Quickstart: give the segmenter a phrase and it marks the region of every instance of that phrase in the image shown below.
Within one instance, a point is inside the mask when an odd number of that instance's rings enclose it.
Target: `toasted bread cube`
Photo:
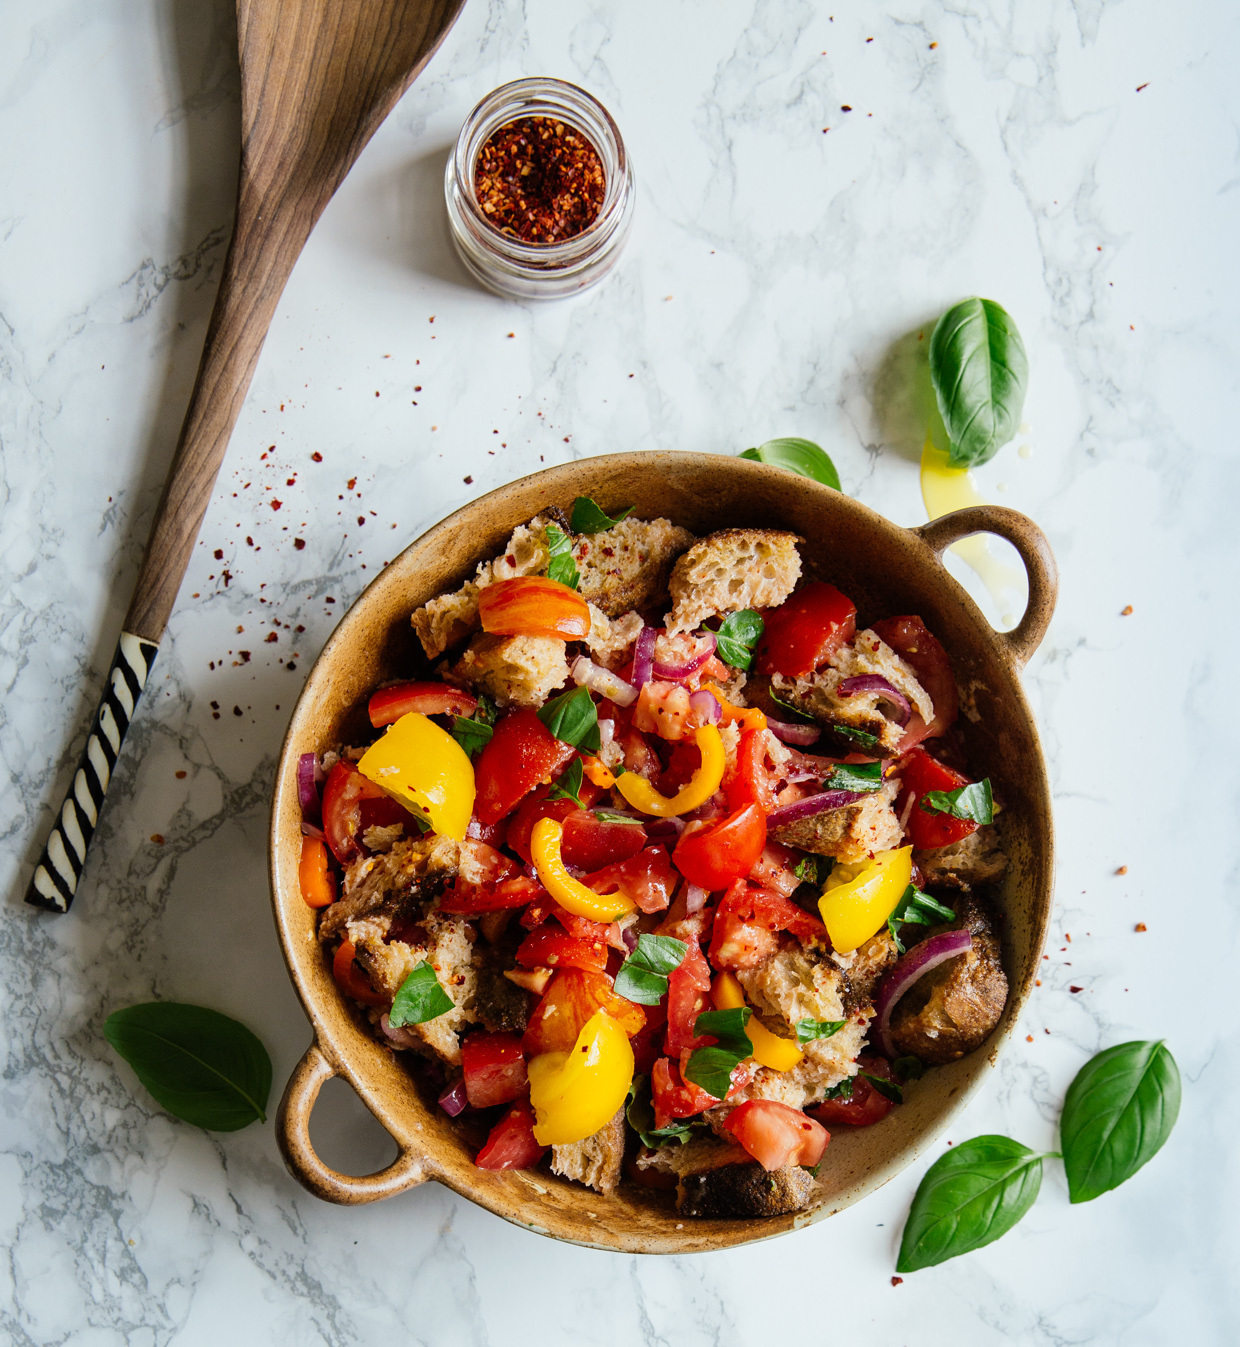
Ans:
[[[501,706],[540,706],[552,692],[563,685],[569,676],[565,640],[553,637],[529,636],[508,636],[480,633],[472,640],[459,661],[452,668],[453,678],[486,692]]]
[[[745,609],[777,607],[791,594],[802,571],[796,544],[802,540],[792,533],[763,529],[730,529],[713,534],[691,546],[676,562],[669,583],[673,606],[666,625],[670,634],[697,628],[706,618],[725,615]]]
[[[575,1143],[552,1145],[552,1172],[584,1184],[605,1195],[614,1192],[620,1180],[625,1147],[625,1114],[623,1106],[600,1130],[591,1136]]]

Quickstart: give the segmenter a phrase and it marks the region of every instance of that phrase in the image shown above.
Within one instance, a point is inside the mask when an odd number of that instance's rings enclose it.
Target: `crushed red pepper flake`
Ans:
[[[321,453],[315,450],[311,455],[312,461],[318,463],[323,461],[323,457]]]
[[[301,538],[296,538],[293,540],[295,550],[303,550],[306,545],[305,540]]]
[[[1132,615],[1134,611],[1133,607],[1130,603],[1122,609],[1120,615],[1125,616]]]
[[[1148,929],[1146,923],[1142,922],[1137,922],[1134,928],[1136,933],[1146,933]]]
[[[185,779],[187,775],[187,770],[177,770],[175,773],[175,777],[178,779]]]
[[[538,116],[518,119],[496,129],[481,148],[474,170],[474,193],[480,209],[494,228],[527,243],[549,243],[567,240],[583,232],[597,219],[605,194],[605,174],[597,149],[582,132],[562,121]]]
[[[903,1284],[903,1278],[899,1276],[893,1275],[891,1278],[891,1282],[892,1288]]]
[[[1128,865],[1121,865],[1115,871],[1116,875],[1126,875],[1128,872]]]

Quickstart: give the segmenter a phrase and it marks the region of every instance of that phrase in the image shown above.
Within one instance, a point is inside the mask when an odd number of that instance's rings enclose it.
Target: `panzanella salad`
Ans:
[[[609,1194],[623,1180],[672,1189],[683,1215],[748,1217],[789,1212],[810,1203],[831,1129],[874,1125],[901,1102],[905,1081],[979,1047],[999,1021],[1008,992],[986,888],[1005,872],[989,781],[970,776],[956,730],[957,688],[945,650],[915,614],[865,618],[828,579],[804,576],[795,534],[737,527],[699,539],[667,520],[613,519],[584,497],[568,517],[553,509],[531,520],[459,590],[427,602],[411,618],[428,660],[421,679],[378,688],[368,702],[374,742],[301,758],[299,788],[304,813],[301,885],[338,984],[390,1049],[408,1053],[490,1170],[540,1166]]]

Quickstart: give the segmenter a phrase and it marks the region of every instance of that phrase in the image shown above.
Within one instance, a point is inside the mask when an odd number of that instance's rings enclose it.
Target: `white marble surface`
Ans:
[[[603,4],[471,2],[443,49],[364,154],[313,236],[281,303],[71,917],[37,915],[19,901],[106,670],[193,375],[230,226],[238,117],[233,24],[224,1],[55,0],[0,8],[0,444],[3,450],[0,630],[3,876],[0,1119],[0,1338],[17,1344],[332,1343],[744,1344],[793,1338],[910,1344],[1234,1342],[1237,1238],[1237,739],[1234,697],[1237,468],[1238,12],[1225,0],[845,4]],[[1166,1036],[1186,1077],[1183,1114],[1167,1150],[1123,1190],[1073,1210],[1054,1161],[1033,1213],[1002,1243],[891,1286],[894,1248],[924,1161],[860,1206],[795,1237],[737,1252],[683,1260],[622,1257],[563,1247],[511,1228],[435,1185],[370,1209],[337,1210],[310,1199],[283,1172],[269,1124],[227,1136],[204,1134],[161,1115],[100,1037],[107,1012],[153,996],[203,1002],[246,1020],[271,1048],[278,1090],[309,1038],[281,961],[267,904],[264,843],[273,758],[306,669],[342,611],[389,556],[453,507],[546,461],[649,446],[733,452],[774,434],[805,434],[830,448],[849,492],[905,524],[923,520],[913,458],[923,430],[907,397],[909,337],[963,293],[998,297],[1017,318],[1030,352],[1029,459],[1010,446],[981,474],[983,489],[1044,525],[1064,571],[1060,609],[1027,678],[1055,781],[1060,853],[1054,941],[1022,1035],[950,1136],[1001,1131],[1048,1150],[1063,1089],[1093,1051],[1130,1037]],[[638,225],[619,274],[588,298],[542,307],[513,305],[474,289],[449,250],[440,186],[446,151],[472,102],[506,78],[561,74],[592,88],[616,114],[636,160]],[[314,1138],[342,1168],[383,1164],[391,1147],[343,1086],[326,1090]]]

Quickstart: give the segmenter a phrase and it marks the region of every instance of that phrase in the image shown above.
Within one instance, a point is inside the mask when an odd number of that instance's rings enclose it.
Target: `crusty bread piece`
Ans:
[[[613,1193],[620,1180],[625,1147],[625,1116],[623,1106],[602,1129],[584,1140],[569,1144],[552,1145],[552,1172],[582,1183],[606,1195]]]
[[[795,586],[802,569],[796,545],[801,539],[792,533],[763,529],[726,529],[697,542],[676,561],[669,584],[673,607],[666,624],[670,633],[696,629],[707,617],[722,616],[744,609],[776,607],[784,602]]]
[[[816,1182],[809,1171],[797,1165],[788,1165],[769,1173],[759,1164],[750,1162],[717,1167],[701,1173],[685,1175],[678,1184],[676,1210],[679,1215],[700,1218],[753,1218],[781,1215],[797,1211],[808,1205],[815,1192]]]
[[[792,823],[770,828],[769,835],[776,841],[847,863],[853,863],[868,858],[878,851],[890,850],[899,846],[903,831],[892,805],[898,793],[898,782],[890,779],[874,792],[853,803]]]
[[[610,618],[592,602],[589,606],[591,627],[585,643],[592,658],[601,666],[608,669],[614,669],[622,663],[629,649],[644,627],[644,622],[637,612],[629,612],[614,620]]]
[[[948,847],[914,851],[914,859],[921,870],[925,884],[951,887],[967,891],[976,885],[999,881],[1006,871],[1009,860],[1000,845],[996,828],[992,825],[983,825],[967,837]]]
[[[648,520],[628,518],[602,533],[574,536],[573,553],[580,574],[579,593],[609,617],[617,617],[633,610],[642,610],[661,602],[667,597],[669,577],[675,561],[694,541],[693,534],[663,518]]]
[[[565,641],[555,637],[525,636],[508,636],[480,633],[473,639],[451,671],[454,679],[480,689],[492,697],[499,705],[540,706],[554,690],[562,686],[569,677]]]

